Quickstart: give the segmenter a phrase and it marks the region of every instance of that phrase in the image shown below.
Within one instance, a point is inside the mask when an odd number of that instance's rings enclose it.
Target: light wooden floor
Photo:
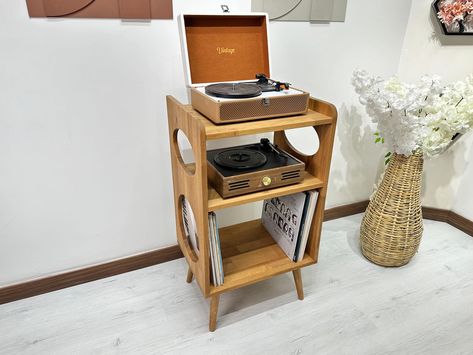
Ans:
[[[306,299],[302,302],[297,300],[291,273],[222,296],[216,333],[208,333],[208,306],[195,284],[185,284],[187,268],[183,259],[44,295],[0,306],[0,354],[225,354],[473,354],[473,238],[443,223],[425,221],[425,234],[419,253],[408,266],[395,269],[381,268],[366,261],[360,254],[357,237],[361,215],[325,222],[319,264],[303,270]]]

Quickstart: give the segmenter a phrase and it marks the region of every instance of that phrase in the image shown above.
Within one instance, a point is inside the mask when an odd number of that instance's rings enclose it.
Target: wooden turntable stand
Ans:
[[[177,239],[189,267],[186,282],[191,282],[194,277],[205,298],[210,298],[210,307],[209,330],[214,331],[216,327],[219,298],[222,293],[246,286],[286,272],[292,272],[298,297],[301,301],[304,297],[301,273],[301,268],[317,263],[320,239],[337,117],[337,110],[332,104],[313,98],[309,99],[309,109],[307,113],[288,117],[222,125],[216,125],[188,105],[181,104],[174,98],[168,95],[167,100],[170,145],[172,166]],[[209,140],[264,133],[274,131],[274,144],[296,157],[305,163],[304,179],[300,183],[223,199],[208,183],[206,144]],[[315,189],[319,191],[319,195],[304,256],[300,262],[294,262],[286,256],[262,225],[260,219],[220,228],[219,232],[225,279],[223,285],[216,287],[211,284],[211,272],[208,223],[208,213],[230,207],[271,198]],[[300,153],[291,146],[286,137],[284,130],[302,127],[313,127],[318,135],[320,143],[319,149],[315,155],[307,156]],[[182,219],[182,197],[188,200],[193,210],[197,229],[199,248],[199,257],[195,252],[186,237]],[[185,164],[180,154],[177,138],[179,129],[185,134],[191,143],[196,164]]]

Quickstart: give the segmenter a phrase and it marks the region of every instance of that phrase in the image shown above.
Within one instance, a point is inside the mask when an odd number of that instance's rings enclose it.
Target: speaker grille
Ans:
[[[302,94],[300,95],[293,95],[285,97],[280,97],[270,98],[267,104],[263,103],[263,99],[245,100],[239,101],[223,102],[220,108],[220,120],[230,120],[261,117],[272,116],[277,116],[292,115],[298,113],[302,113],[307,111],[309,94]]]
[[[282,173],[281,180],[286,180],[290,179],[299,178],[301,174],[300,171],[301,170],[293,170],[295,171],[290,171]]]
[[[229,184],[229,191],[232,191],[247,188],[251,185],[249,185],[249,180],[239,180],[241,181],[231,182]]]

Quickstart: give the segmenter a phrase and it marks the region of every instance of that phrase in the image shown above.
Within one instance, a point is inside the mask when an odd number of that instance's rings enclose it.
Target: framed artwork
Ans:
[[[432,5],[436,16],[445,35],[473,35],[473,0],[435,0]]]
[[[347,0],[252,0],[252,12],[267,12],[270,20],[283,21],[299,21],[322,22],[344,22],[346,13],[347,4]]]
[[[173,15],[172,0],[26,0],[28,11],[30,17],[64,17],[87,18],[108,18],[131,19],[143,20],[160,19],[172,19]]]

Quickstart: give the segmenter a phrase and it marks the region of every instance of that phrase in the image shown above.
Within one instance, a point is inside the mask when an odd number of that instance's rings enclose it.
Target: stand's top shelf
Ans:
[[[309,109],[306,114],[292,116],[279,118],[258,120],[247,122],[241,122],[217,125],[193,109],[191,105],[185,105],[185,109],[192,114],[195,119],[199,120],[205,130],[207,139],[211,140],[214,139],[228,138],[232,137],[270,132],[296,128],[307,127],[330,124],[334,121],[334,118],[322,113]]]

